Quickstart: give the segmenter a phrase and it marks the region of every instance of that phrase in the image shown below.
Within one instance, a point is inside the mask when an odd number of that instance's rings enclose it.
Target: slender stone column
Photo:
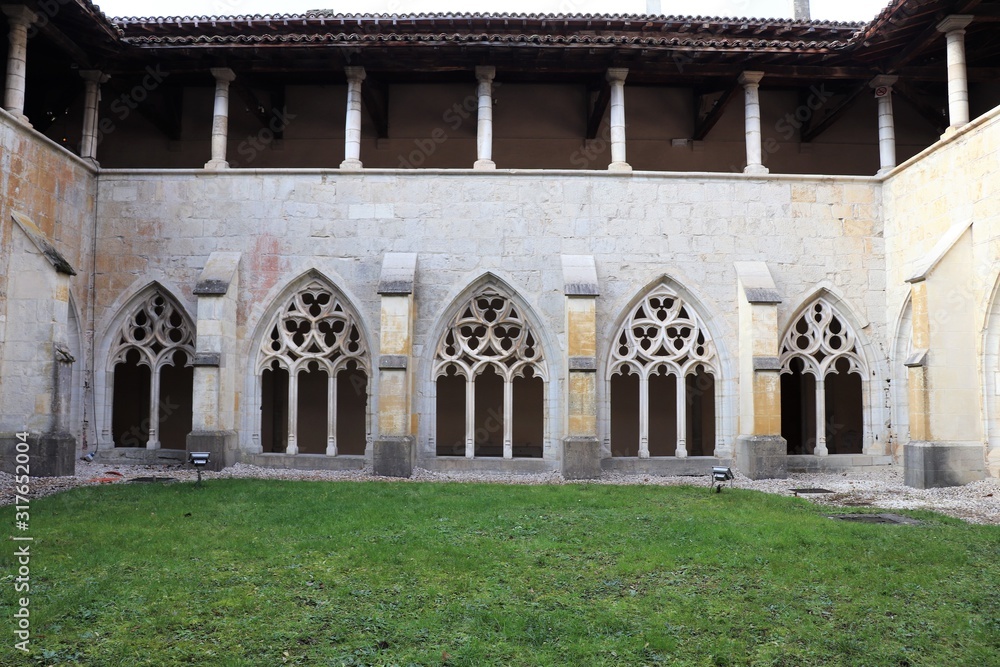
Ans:
[[[626,136],[624,84],[629,70],[625,68],[612,68],[607,70],[606,78],[611,87],[610,114],[611,143],[612,161],[608,168],[611,171],[631,172],[632,168],[626,161]]]
[[[747,165],[743,172],[749,174],[767,174],[769,170],[762,165],[762,146],[761,117],[759,95],[759,84],[765,73],[758,71],[746,71],[741,74],[738,80],[745,90],[745,126]]]
[[[687,427],[686,416],[686,378],[683,374],[676,377],[676,443],[675,456],[678,458],[686,458],[688,454],[686,443]]]
[[[965,29],[973,19],[973,15],[952,15],[947,17],[937,25],[937,30],[946,34],[949,111],[950,129],[957,129],[969,122],[969,109],[968,90],[964,41]]]
[[[899,78],[893,75],[878,75],[868,84],[874,89],[878,107],[879,150],[880,156],[880,168],[878,174],[886,173],[896,166],[896,153],[893,110],[892,105],[892,87]]]
[[[826,456],[829,454],[827,445],[826,430],[825,378],[817,378],[815,385],[816,397],[816,442],[813,454],[817,456]]]
[[[9,50],[7,66],[7,74],[4,101],[4,109],[22,122],[30,126],[30,122],[24,114],[26,80],[26,62],[28,38],[28,28],[39,19],[37,15],[25,6],[15,5],[2,5],[0,8],[7,17],[10,29],[9,36]]]
[[[345,67],[348,85],[346,125],[345,132],[345,160],[340,164],[340,169],[351,170],[361,169],[363,165],[360,159],[361,142],[362,104],[362,82],[366,77],[366,73],[363,67],[355,67]]]
[[[96,158],[98,143],[98,129],[100,94],[100,85],[108,80],[108,76],[97,70],[81,70],[80,75],[85,81],[85,103],[82,136],[80,148],[80,157],[90,162],[95,166],[100,166]]]
[[[205,169],[216,170],[228,169],[229,165],[226,159],[228,136],[229,92],[230,83],[235,79],[235,73],[229,68],[212,68],[211,72],[216,80],[214,115],[212,133],[212,159],[205,165]]]
[[[495,67],[489,66],[476,67],[478,103],[477,140],[477,160],[474,165],[474,169],[485,170],[491,170],[497,168],[492,158],[493,128],[493,112],[492,83],[495,77]]]

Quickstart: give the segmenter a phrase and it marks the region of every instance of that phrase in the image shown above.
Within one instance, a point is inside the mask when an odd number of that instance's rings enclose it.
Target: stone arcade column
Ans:
[[[381,296],[379,375],[378,438],[373,441],[373,471],[375,475],[398,477],[410,477],[415,463],[414,417],[412,411],[412,378],[409,367],[412,356],[414,321],[414,302],[413,293],[417,257],[416,253],[388,253],[384,256],[378,291]]]
[[[75,469],[76,441],[69,431],[69,412],[72,383],[72,363],[79,363],[69,351],[68,323],[69,313],[69,281],[75,272],[46,236],[27,216],[13,212],[6,310],[8,317],[0,362],[6,380],[0,384],[0,470],[13,474],[18,463],[27,463],[32,476],[73,476]]]
[[[16,118],[30,127],[30,123],[24,113],[26,82],[26,62],[28,39],[28,29],[40,17],[26,7],[19,5],[2,5],[0,8],[7,17],[10,28],[6,84],[4,100],[4,109]]]
[[[595,259],[589,255],[562,255],[562,262],[567,319],[566,328],[569,377],[568,386],[568,431],[563,441],[562,474],[567,479],[595,479],[601,476],[601,455],[597,427],[596,299],[599,293]]]
[[[758,71],[746,71],[741,74],[738,81],[744,87],[745,95],[745,127],[747,164],[744,170],[746,174],[766,174],[770,171],[762,165],[762,148],[761,117],[759,95],[759,84],[765,73]]]
[[[345,67],[348,85],[345,136],[345,158],[339,167],[344,170],[361,170],[363,165],[360,159],[361,141],[362,107],[362,83],[367,76],[364,67]]]
[[[740,401],[739,436],[736,442],[736,464],[743,473],[752,479],[787,478],[787,444],[781,433],[780,363],[777,355],[780,344],[777,322],[777,305],[781,300],[765,262],[735,262],[738,280],[739,324],[739,383]]]
[[[97,70],[81,70],[80,75],[85,81],[85,102],[82,135],[80,150],[80,157],[88,161],[95,166],[99,166],[97,159],[100,89],[100,85],[109,80],[108,76]]]
[[[610,171],[629,172],[633,170],[627,162],[624,83],[628,73],[628,68],[612,68],[607,70],[606,78],[610,86],[611,91],[610,102],[610,123],[612,160],[608,168]]]
[[[212,134],[212,159],[205,165],[205,169],[214,170],[228,169],[229,165],[226,159],[228,136],[229,92],[230,83],[235,79],[235,73],[229,68],[212,68],[211,72],[216,80],[215,101]]]
[[[879,75],[872,79],[869,84],[874,90],[878,106],[878,123],[880,164],[879,175],[889,172],[896,166],[896,152],[893,109],[892,104],[892,87],[899,78],[893,75]]]
[[[969,105],[965,50],[964,43],[965,29],[973,19],[973,15],[952,15],[947,17],[937,25],[937,30],[944,33],[946,37],[947,68],[948,76],[949,121],[950,125],[949,130],[954,130],[961,127],[969,122]]]
[[[237,463],[238,441],[236,427],[237,339],[238,268],[241,256],[239,252],[214,252],[209,257],[194,289],[197,298],[196,351],[194,360],[192,432],[187,436],[186,451],[206,451],[211,453],[209,469],[219,470]]]
[[[492,158],[493,130],[493,110],[492,83],[495,77],[495,67],[489,66],[480,66],[475,69],[478,85],[477,89],[478,101],[477,136],[477,160],[474,164],[474,169],[481,170],[495,170],[496,165]]]

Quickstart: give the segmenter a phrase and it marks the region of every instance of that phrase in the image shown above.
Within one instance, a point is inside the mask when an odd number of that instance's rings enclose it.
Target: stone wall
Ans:
[[[85,371],[89,360],[90,282],[94,243],[94,217],[97,187],[94,169],[4,113],[0,113],[0,286],[0,360],[0,437],[27,429],[35,438],[54,433],[69,434],[82,447],[84,412],[92,419],[92,407],[86,410],[84,389]],[[70,451],[60,465],[71,465],[76,452]],[[37,462],[35,475],[43,472],[45,464]]]
[[[867,177],[775,177],[757,181],[740,175],[578,172],[367,171],[361,174],[332,171],[185,172],[104,170],[100,178],[97,274],[98,370],[109,346],[107,336],[120,309],[141,287],[157,280],[194,314],[193,286],[211,252],[241,252],[237,330],[241,369],[241,446],[251,448],[256,416],[252,370],[263,321],[272,316],[275,299],[297,278],[314,269],[331,280],[358,309],[372,350],[378,350],[380,302],[376,289],[385,252],[417,253],[413,350],[418,449],[426,456],[434,411],[429,370],[438,336],[469,286],[486,276],[513,289],[537,324],[552,378],[547,394],[546,459],[555,460],[566,429],[566,318],[560,255],[593,255],[596,261],[600,291],[596,311],[599,434],[607,438],[608,390],[604,369],[611,341],[628,306],[646,289],[664,278],[696,304],[719,346],[723,367],[720,435],[730,444],[737,434],[737,282],[733,261],[766,261],[783,300],[778,309],[778,329],[784,329],[805,301],[824,288],[850,308],[845,315],[869,342],[871,447],[884,447],[887,433],[885,398],[881,389],[886,371],[885,281],[879,182]],[[98,404],[108,395],[107,381],[97,375]],[[374,390],[370,407],[374,420],[378,407]]]
[[[998,377],[1000,367],[1000,323],[998,319],[997,287],[1000,268],[1000,109],[994,109],[896,169],[884,185],[885,234],[887,240],[888,316],[891,327],[910,327],[892,334],[914,351],[927,350],[926,358],[908,370],[911,383],[908,401],[911,437],[914,442],[950,443],[958,451],[974,450],[981,460],[985,446],[989,472],[1000,475],[1000,411]],[[895,367],[904,363],[906,352],[902,350],[893,361]],[[975,477],[982,470],[967,471]]]

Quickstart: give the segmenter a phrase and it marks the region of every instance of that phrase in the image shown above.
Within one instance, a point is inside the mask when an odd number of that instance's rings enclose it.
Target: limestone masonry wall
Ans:
[[[624,177],[600,172],[371,172],[346,174],[333,171],[227,173],[103,171],[98,206],[97,333],[102,351],[115,314],[137,291],[155,279],[175,294],[190,314],[196,310],[192,290],[210,252],[241,252],[238,328],[241,374],[252,374],[257,331],[282,289],[311,268],[322,272],[356,305],[370,338],[369,349],[378,350],[380,300],[376,288],[385,252],[417,252],[414,349],[420,441],[424,447],[430,432],[430,360],[449,305],[474,281],[489,271],[510,285],[537,316],[553,381],[549,391],[547,447],[564,435],[565,307],[560,255],[594,255],[600,284],[597,311],[598,400],[602,438],[607,436],[606,362],[609,344],[629,303],[650,284],[666,275],[693,297],[720,347],[724,367],[723,436],[731,441],[736,434],[737,281],[733,261],[767,261],[780,294],[779,329],[785,327],[805,300],[824,287],[844,302],[875,357],[869,361],[880,384],[886,372],[885,251],[880,220],[881,185],[872,178],[774,177],[761,181],[733,175],[678,175],[639,173]],[[244,411],[241,436],[244,446],[256,415]],[[880,443],[886,440],[885,419],[874,427]],[[241,395],[240,406],[253,404]]]

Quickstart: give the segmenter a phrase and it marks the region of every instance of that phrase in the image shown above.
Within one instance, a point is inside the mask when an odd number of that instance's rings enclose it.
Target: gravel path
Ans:
[[[833,493],[802,495],[812,501],[829,506],[895,509],[929,509],[973,523],[1000,525],[1000,479],[990,478],[960,487],[920,490],[904,486],[902,467],[892,466],[870,472],[839,474],[792,474],[788,479],[752,481],[737,472],[731,486],[788,496],[794,495],[792,489],[820,488]],[[99,464],[79,461],[73,477],[47,478],[30,478],[31,497],[36,498],[79,486],[127,482],[138,477],[166,477],[183,481],[195,480],[197,474],[188,466],[172,465],[148,466]],[[220,478],[250,478],[318,481],[401,481],[393,478],[372,477],[369,469],[357,471],[306,471],[264,468],[243,464],[238,464],[220,472],[203,473],[205,480]],[[530,484],[567,484],[559,473],[519,475],[468,473],[439,473],[417,468],[411,482],[434,481]],[[709,487],[708,477],[685,477],[631,476],[606,473],[597,483],[621,485],[689,485]],[[14,476],[0,473],[0,505],[13,505],[16,489]]]

